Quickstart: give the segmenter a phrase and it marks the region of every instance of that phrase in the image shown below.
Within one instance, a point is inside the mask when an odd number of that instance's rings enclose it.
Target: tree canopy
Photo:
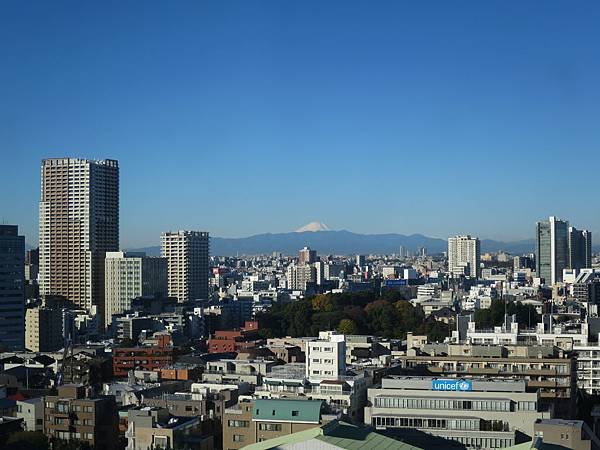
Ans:
[[[385,291],[382,295],[370,292],[331,294],[321,294],[287,304],[276,304],[270,310],[259,315],[258,319],[261,323],[261,333],[262,337],[305,336],[317,336],[319,331],[337,329],[340,333],[375,335],[385,338],[404,338],[409,331],[418,334],[426,334],[432,341],[441,341],[449,335],[448,325],[430,318],[426,319],[421,307],[416,307],[403,298],[402,292]]]

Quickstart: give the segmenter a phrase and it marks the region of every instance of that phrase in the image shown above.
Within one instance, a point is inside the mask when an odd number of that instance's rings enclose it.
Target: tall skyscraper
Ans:
[[[24,346],[24,269],[25,243],[24,236],[18,236],[18,227],[14,225],[0,225],[0,347],[5,347],[10,350],[22,350]]]
[[[99,312],[103,314],[104,298],[104,260],[106,251],[117,251],[119,247],[119,173],[118,162],[114,160],[90,160],[74,158],[43,159],[41,169],[41,198],[39,211],[40,279],[40,295],[61,295],[76,305],[89,311],[93,305],[97,305]]]
[[[574,227],[569,227],[568,232],[569,258],[569,268],[574,269],[591,268],[592,236],[591,232],[587,230],[578,230]]]
[[[451,277],[469,276],[473,278],[479,278],[481,273],[480,268],[481,259],[480,254],[480,242],[478,238],[465,235],[452,237],[448,239],[448,256],[449,272]]]
[[[569,225],[568,221],[556,219],[554,216],[550,216],[548,220],[537,222],[536,227],[536,268],[537,276],[544,279],[546,284],[553,284],[562,281],[563,270],[569,266],[569,246],[568,231]]]
[[[317,261],[317,253],[315,250],[311,250],[309,247],[305,247],[299,251],[299,259],[298,263],[301,265],[306,264],[311,264]]]
[[[161,233],[161,256],[168,259],[168,291],[169,297],[176,297],[179,303],[198,299],[208,299],[209,265],[209,233],[198,231],[178,231]]]
[[[138,297],[156,295],[166,297],[168,293],[167,278],[167,258],[146,257],[144,253],[120,252],[107,252],[105,262],[105,326],[111,325],[114,315],[123,313],[131,308],[132,300]]]

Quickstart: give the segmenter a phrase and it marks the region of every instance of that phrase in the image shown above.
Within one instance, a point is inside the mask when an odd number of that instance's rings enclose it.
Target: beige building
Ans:
[[[26,310],[25,319],[25,347],[29,350],[35,352],[47,352],[56,351],[64,347],[63,330],[63,323],[62,310],[58,308],[53,308],[41,306],[40,307],[32,308]]]
[[[88,388],[82,385],[66,385],[58,388],[58,395],[45,397],[44,434],[50,438],[57,438],[65,440],[77,440],[87,443],[97,450],[112,450],[118,447],[118,419],[116,403],[114,396],[98,397],[89,397]]]
[[[146,257],[144,253],[118,252],[107,252],[105,262],[105,326],[111,325],[113,315],[124,313],[131,308],[131,301],[135,298],[142,296],[158,295],[167,297],[167,262],[166,258]]]
[[[583,420],[540,419],[535,422],[534,427],[536,437],[533,442],[531,448],[552,448],[580,450],[600,450],[600,440],[587,425]]]
[[[248,445],[320,426],[322,422],[321,409],[322,401],[282,399],[258,399],[253,401],[249,400],[240,401],[235,407],[226,409],[223,418],[223,449],[233,450],[242,448]]]
[[[316,282],[316,268],[312,265],[307,264],[299,265],[292,264],[287,267],[286,276],[288,284],[288,288],[292,290],[298,290],[305,291],[308,283],[312,282]]]
[[[213,450],[213,435],[203,435],[201,428],[201,417],[197,415],[177,416],[171,415],[166,408],[147,406],[128,410],[128,428],[125,434],[128,442],[127,450],[145,450],[191,448],[199,450]]]
[[[208,299],[209,271],[209,233],[198,231],[178,231],[161,233],[161,256],[168,260],[168,297],[176,297],[179,303],[197,299]]]
[[[60,295],[73,302],[77,307],[90,311],[96,304],[102,313],[104,303],[104,260],[106,251],[117,251],[119,246],[119,173],[118,162],[114,160],[100,160],[96,161],[74,158],[43,159],[41,167],[41,197],[39,207],[39,282],[41,295]]]

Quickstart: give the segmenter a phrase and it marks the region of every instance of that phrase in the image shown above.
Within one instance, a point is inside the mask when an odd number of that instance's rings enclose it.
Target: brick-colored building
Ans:
[[[173,364],[175,359],[175,350],[170,344],[170,336],[166,335],[160,335],[157,346],[124,348],[115,348],[113,351],[113,373],[115,377],[126,377],[130,370],[140,369],[154,371],[158,371]]]
[[[257,338],[256,333],[259,329],[258,322],[254,321],[246,321],[243,328],[234,330],[219,330],[214,333],[207,343],[209,353],[239,352],[257,346]]]
[[[88,397],[88,388],[82,385],[66,385],[58,388],[58,395],[45,397],[44,430],[48,437],[54,437],[65,440],[76,440],[88,443],[96,450],[111,450],[118,447],[118,421],[117,408],[114,396]]]

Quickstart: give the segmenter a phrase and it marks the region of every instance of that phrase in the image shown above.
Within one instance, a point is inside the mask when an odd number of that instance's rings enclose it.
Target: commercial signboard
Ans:
[[[464,391],[462,392],[472,391],[472,381],[468,380],[458,379],[433,379],[431,389],[435,391]]]
[[[407,280],[403,279],[387,279],[389,280],[385,280],[385,286],[387,287],[404,286],[407,284]]]

